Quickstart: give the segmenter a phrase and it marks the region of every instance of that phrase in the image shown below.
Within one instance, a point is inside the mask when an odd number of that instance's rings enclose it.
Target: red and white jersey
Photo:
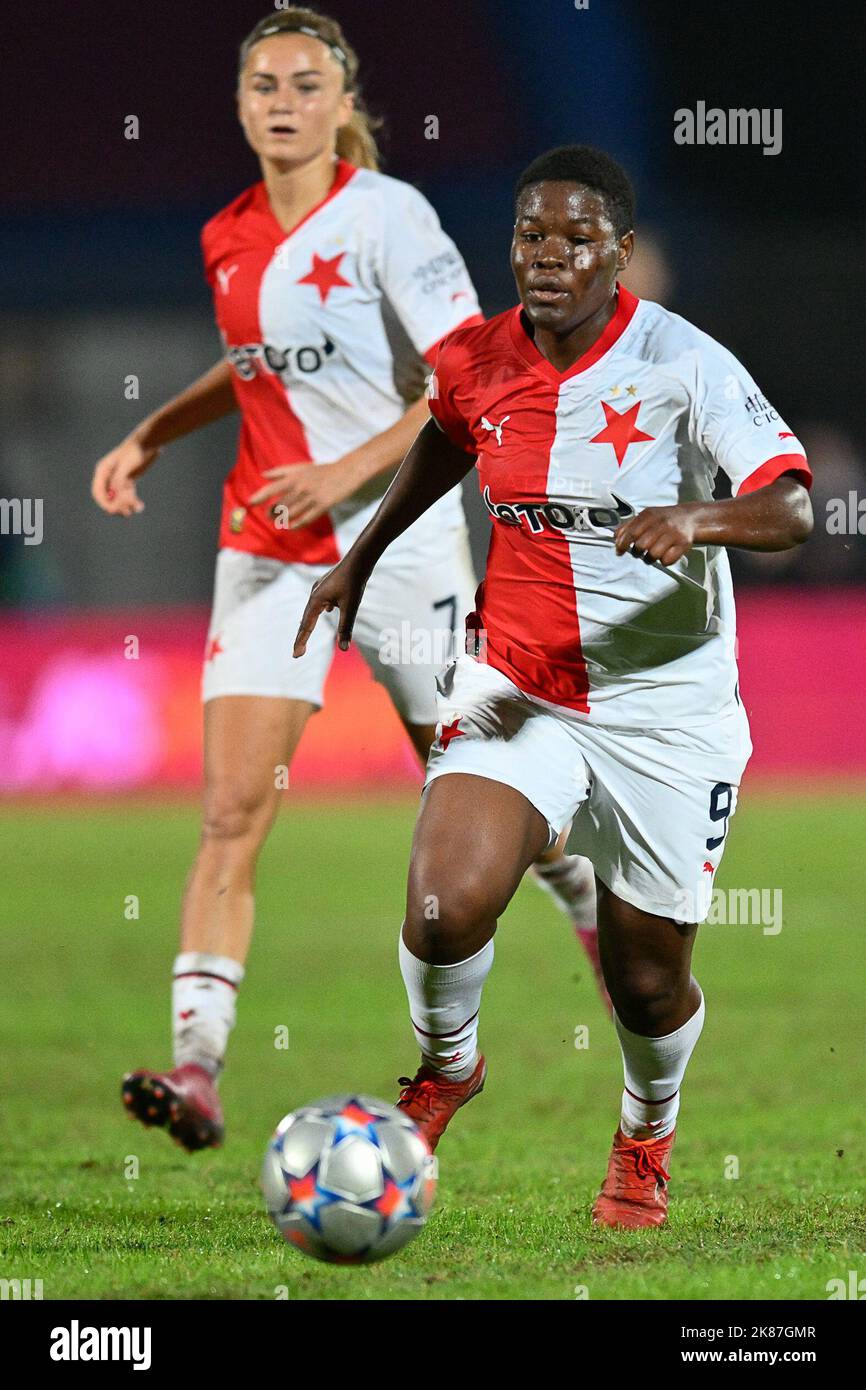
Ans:
[[[430,385],[430,410],[452,443],[477,456],[480,489],[492,520],[492,536],[478,608],[488,661],[528,695],[579,718],[618,727],[679,727],[709,722],[736,697],[735,616],[728,556],[722,547],[698,546],[671,568],[614,553],[613,534],[618,523],[649,506],[711,499],[718,468],[728,474],[735,496],[752,491],[789,472],[808,485],[812,477],[801,444],[732,354],[684,319],[619,287],[615,314],[594,346],[565,372],[559,372],[539,353],[520,305],[477,327],[461,328],[442,345]]]
[[[380,476],[310,526],[295,531],[276,524],[268,505],[247,508],[248,498],[264,483],[263,470],[297,462],[331,463],[395,423],[422,391],[439,339],[459,325],[481,321],[478,301],[463,260],[424,196],[407,183],[338,160],[330,193],[288,235],[275,220],[263,182],[249,188],[203,227],[202,240],[206,274],[213,291],[217,321],[234,374],[234,385],[242,418],[238,459],[225,484],[220,544],[292,562],[335,563],[367,521],[389,480]],[[415,550],[423,539],[464,522],[458,489],[394,545]]]

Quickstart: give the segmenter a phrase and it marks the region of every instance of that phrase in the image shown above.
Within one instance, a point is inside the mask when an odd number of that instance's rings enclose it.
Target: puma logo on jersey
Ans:
[[[510,415],[507,415],[497,424],[491,422],[484,416],[481,417],[481,423],[484,428],[495,433],[498,447],[502,445],[502,431],[505,423],[510,419]]]
[[[226,268],[218,267],[216,272],[218,281],[221,291],[224,295],[228,295],[230,288],[230,282],[233,275],[239,268],[237,263]]]

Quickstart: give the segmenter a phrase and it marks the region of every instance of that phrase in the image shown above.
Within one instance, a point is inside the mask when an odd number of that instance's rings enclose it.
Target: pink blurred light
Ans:
[[[50,658],[35,680],[23,718],[0,720],[0,786],[7,790],[46,790],[69,785],[93,789],[115,789],[140,785],[151,778],[159,764],[162,744],[158,705],[159,673],[150,659],[147,684],[137,675],[135,662],[116,656],[97,656],[68,652]]]

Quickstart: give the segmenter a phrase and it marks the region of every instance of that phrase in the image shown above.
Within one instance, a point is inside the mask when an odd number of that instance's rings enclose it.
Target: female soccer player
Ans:
[[[123,1081],[124,1103],[144,1123],[163,1125],[189,1150],[219,1143],[224,1129],[215,1081],[221,1067],[252,929],[255,864],[278,807],[281,767],[288,767],[309,716],[320,706],[334,641],[333,626],[321,629],[302,663],[292,662],[290,644],[313,581],[337,561],[373,512],[387,471],[396,468],[428,415],[422,384],[440,338],[458,326],[482,321],[473,287],[460,254],[417,189],[377,172],[376,145],[358,93],[358,60],[335,21],[302,7],[274,12],[259,23],[241,46],[237,109],[245,135],[260,161],[263,178],[205,225],[202,246],[226,357],[198,381],[147,419],[96,467],[92,492],[104,511],[126,517],[144,510],[135,483],[164,445],[239,408],[242,421],[238,460],[225,485],[214,603],[204,668],[205,778],[203,829],[183,904],[181,950],[173,969],[174,1071],[135,1071]],[[448,660],[453,629],[472,607],[475,584],[459,492],[451,491],[389,550],[358,614],[357,642],[377,678],[385,685],[416,749],[425,760],[436,728],[434,672]],[[572,916],[587,910],[586,870],[574,857],[557,854],[538,868]],[[392,664],[388,631],[402,633],[405,625],[429,635],[429,661]]]
[[[625,1087],[607,1176],[592,1212],[596,1223],[622,1227],[657,1225],[666,1220],[668,1166],[684,1070],[702,1028],[705,1003],[689,966],[697,922],[703,921],[751,743],[737,687],[732,591],[725,546],[777,551],[801,543],[811,530],[810,473],[801,445],[730,353],[683,319],[617,285],[634,245],[632,189],[622,168],[605,154],[579,145],[541,155],[519,178],[511,260],[521,304],[494,319],[453,333],[439,353],[430,390],[431,421],[424,426],[378,511],[343,560],[314,587],[295,646],[302,655],[320,614],[340,609],[338,642],[348,641],[368,578],[386,547],[463,477],[477,455],[480,487],[492,519],[492,537],[478,615],[478,654],[458,656],[439,679],[439,723],[412,850],[400,962],[424,1063],[399,1100],[435,1145],[455,1111],[482,1088],[487,1065],[477,1049],[478,1014],[498,920],[527,867],[575,816],[576,847],[592,859],[599,885],[599,945],[622,1051]],[[732,481],[732,499],[712,500],[718,468]],[[423,909],[431,893],[439,903],[435,921]]]

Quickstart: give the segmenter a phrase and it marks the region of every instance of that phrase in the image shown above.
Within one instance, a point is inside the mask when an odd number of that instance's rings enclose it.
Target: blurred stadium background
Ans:
[[[626,163],[638,189],[640,250],[628,281],[637,293],[662,300],[731,347],[808,445],[815,476],[815,535],[806,549],[776,557],[737,556],[742,682],[756,745],[751,775],[811,777],[865,774],[866,558],[863,536],[828,531],[827,500],[866,497],[863,169],[855,151],[864,116],[861,8],[843,3],[770,5],[592,0],[585,10],[568,0],[404,0],[399,4],[335,0],[329,5],[360,54],[366,101],[384,120],[385,170],[422,187],[466,257],[488,315],[515,301],[507,262],[513,181],[524,164],[548,146],[576,140],[600,144]],[[121,5],[89,2],[21,12],[8,41],[18,60],[2,85],[9,139],[0,166],[0,388],[5,424],[0,452],[0,498],[44,498],[44,539],[38,546],[0,535],[0,790],[6,795],[196,788],[199,774],[198,680],[215,551],[220,483],[232,461],[236,423],[227,421],[170,448],[143,485],[147,512],[129,523],[104,517],[88,498],[92,464],[140,418],[214,362],[220,349],[198,256],[201,223],[258,175],[232,111],[237,43],[267,8],[266,0]],[[351,785],[363,793],[417,785],[417,768],[384,697],[352,652],[334,664],[327,708],[309,727],[293,779],[295,788]],[[673,143],[674,110],[706,105],[782,108],[784,149],[774,158],[753,147],[685,147]],[[487,524],[470,477],[466,496],[477,560],[485,553]],[[139,117],[139,139],[123,137],[128,115]],[[124,638],[139,637],[138,660],[127,660]],[[439,118],[438,140],[424,138],[429,115]],[[124,395],[130,374],[140,383],[138,400]]]
[[[711,1000],[706,1039],[691,1066],[672,1225],[641,1250],[585,1222],[613,1121],[619,1065],[615,1038],[568,932],[532,885],[519,889],[485,1000],[485,1045],[496,1062],[489,1092],[448,1139],[437,1216],[407,1256],[369,1271],[307,1269],[251,1211],[261,1146],[279,1114],[306,1100],[356,1087],[387,1096],[411,1055],[394,949],[419,772],[385,697],[351,651],[335,661],[325,710],[310,722],[261,868],[253,958],[223,1087],[231,1143],[189,1165],[159,1136],[134,1132],[118,1103],[117,1080],[128,1065],[165,1058],[166,990],[181,882],[195,845],[200,761],[199,677],[214,563],[221,481],[233,460],[235,425],[229,420],[170,448],[142,484],[146,513],[126,523],[99,513],[88,496],[92,465],[141,418],[215,361],[220,348],[198,254],[200,225],[258,175],[233,116],[237,47],[269,0],[76,0],[76,4],[6,8],[0,194],[0,499],[44,499],[42,544],[0,533],[0,842],[3,858],[0,1054],[9,1061],[3,1078],[0,1274],[45,1279],[45,1297],[214,1298],[321,1298],[574,1298],[577,1280],[596,1298],[825,1298],[829,1279],[863,1270],[862,981],[862,846],[866,828],[866,555],[863,535],[828,530],[828,500],[866,498],[863,5],[838,0],[651,0],[334,0],[330,5],[359,52],[368,105],[384,118],[385,170],[421,186],[465,255],[488,315],[515,302],[507,259],[514,177],[542,149],[576,139],[605,146],[627,165],[638,189],[640,250],[628,280],[727,343],[805,440],[815,473],[816,532],[805,549],[775,557],[736,555],[742,684],[756,747],[724,872],[724,883],[785,892],[785,929],[779,937],[750,919],[701,930],[699,970]],[[674,144],[674,111],[696,105],[782,109],[783,152]],[[488,526],[470,477],[466,499],[479,566]],[[575,1050],[575,1024],[593,1026],[593,1054]],[[730,1155],[742,1157],[742,1182],[719,1180]],[[128,1180],[128,1146],[141,1155],[141,1181]],[[274,1047],[275,1025],[291,1028],[291,1052]],[[439,118],[439,140],[424,139],[428,116]],[[123,138],[129,115],[139,118],[139,139]],[[138,377],[139,400],[125,398],[127,377]]]

